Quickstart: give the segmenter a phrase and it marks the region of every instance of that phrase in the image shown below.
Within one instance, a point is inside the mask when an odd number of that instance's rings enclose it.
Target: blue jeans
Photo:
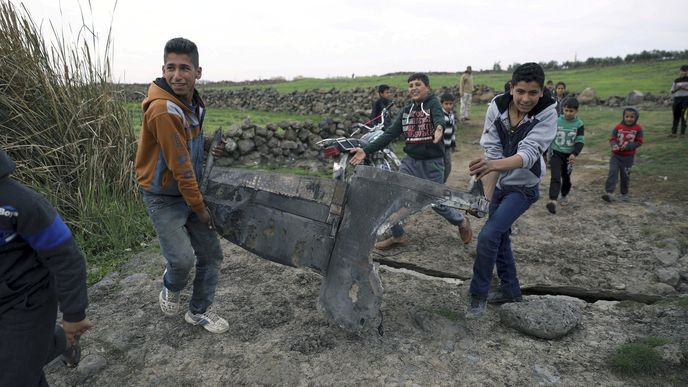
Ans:
[[[521,295],[520,285],[517,276],[515,261],[512,251],[510,237],[512,224],[539,198],[539,185],[533,187],[513,186],[506,186],[499,188],[495,188],[489,209],[489,218],[479,234],[477,244],[477,255],[474,263],[472,280],[470,286],[470,293],[479,298],[486,298],[489,290],[495,265],[497,266],[497,271],[500,282],[500,289],[505,296],[514,298]]]
[[[614,192],[618,177],[620,176],[620,193],[626,195],[629,191],[631,169],[634,163],[634,156],[628,156],[612,155],[610,159],[608,177],[605,183],[605,191],[610,194]]]
[[[167,271],[163,278],[163,285],[172,292],[179,292],[185,287],[188,281],[190,272],[195,262],[196,269],[189,309],[192,313],[204,313],[213,302],[220,266],[223,259],[223,255],[217,234],[200,221],[198,217],[185,202],[181,196],[168,196],[151,194],[143,191],[143,199],[145,206],[159,238],[161,252],[167,262]]]
[[[415,159],[409,156],[405,156],[402,160],[399,172],[405,174],[435,182],[441,184],[445,184],[445,170],[444,157],[441,158],[422,160]],[[460,213],[458,209],[441,205],[433,205],[432,208],[435,212],[442,216],[453,225],[458,226],[463,222],[464,216]],[[392,236],[397,237],[403,236],[405,232],[401,224],[397,224],[391,227]]]

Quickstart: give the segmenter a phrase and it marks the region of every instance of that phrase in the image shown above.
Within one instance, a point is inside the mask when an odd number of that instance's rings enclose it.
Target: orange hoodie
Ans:
[[[182,196],[189,207],[196,213],[202,212],[204,208],[203,198],[199,188],[199,182],[202,175],[204,155],[204,138],[202,130],[202,123],[205,111],[203,103],[195,90],[193,100],[198,109],[194,109],[177,98],[163,78],[158,78],[150,85],[147,96],[142,103],[143,119],[135,162],[135,168],[138,184],[147,192],[161,195]]]

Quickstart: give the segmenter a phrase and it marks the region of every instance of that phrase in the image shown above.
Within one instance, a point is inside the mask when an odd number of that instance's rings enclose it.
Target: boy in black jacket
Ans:
[[[357,148],[351,151],[352,155],[350,162],[353,166],[359,164],[365,159],[366,154],[371,154],[384,147],[403,133],[405,140],[404,152],[408,155],[402,161],[400,172],[413,176],[443,184],[444,180],[444,157],[445,153],[443,139],[445,123],[442,108],[436,96],[430,92],[428,75],[421,73],[411,74],[408,80],[409,95],[413,100],[403,107],[390,126],[384,133],[364,148]],[[458,234],[464,244],[468,244],[472,239],[472,231],[469,220],[455,208],[451,208],[441,205],[437,205],[432,208],[453,225],[458,226]],[[375,249],[386,250],[396,246],[406,244],[408,240],[401,225],[397,224],[391,228],[392,236],[375,244]]]
[[[58,356],[63,355],[63,360],[75,366],[78,361],[78,337],[91,328],[92,324],[86,317],[87,298],[85,261],[68,228],[54,209],[43,196],[9,177],[16,165],[0,147],[0,386],[48,386],[42,370],[43,366]],[[58,301],[63,315],[62,327],[55,325]]]

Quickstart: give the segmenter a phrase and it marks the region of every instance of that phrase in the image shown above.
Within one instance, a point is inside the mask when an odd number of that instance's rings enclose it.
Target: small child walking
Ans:
[[[440,98],[441,103],[444,116],[445,125],[443,135],[443,141],[445,153],[444,156],[445,163],[444,178],[444,183],[446,183],[452,169],[451,162],[452,153],[456,150],[456,138],[455,136],[456,124],[454,112],[454,107],[455,99],[453,95],[449,93],[443,93]]]
[[[576,116],[579,108],[579,103],[575,97],[570,97],[563,100],[562,105],[562,110],[563,114],[558,117],[557,122],[557,132],[554,140],[549,147],[551,176],[549,192],[549,197],[550,201],[545,205],[550,213],[555,214],[557,201],[561,192],[560,204],[565,205],[567,202],[567,196],[572,188],[571,177],[572,168],[575,163],[576,158],[580,153],[584,145],[584,122]]]
[[[630,181],[630,172],[634,162],[634,158],[637,148],[643,144],[643,130],[639,124],[638,126],[639,112],[635,107],[625,107],[622,116],[622,121],[613,128],[609,141],[611,148],[612,154],[609,165],[609,173],[605,185],[605,194],[602,195],[602,199],[608,202],[612,202],[617,180],[620,175],[620,192],[622,201],[627,201]]]

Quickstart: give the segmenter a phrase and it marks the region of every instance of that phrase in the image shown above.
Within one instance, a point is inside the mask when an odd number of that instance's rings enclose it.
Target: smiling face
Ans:
[[[422,81],[418,79],[416,79],[408,82],[409,95],[414,101],[419,102],[423,101],[429,94],[430,91],[428,86]]]
[[[511,87],[510,92],[513,97],[513,101],[514,105],[518,111],[525,114],[531,111],[539,101],[543,94],[543,90],[539,83],[535,81],[526,82],[524,81],[520,81]]]
[[[189,55],[185,54],[170,53],[165,56],[165,63],[162,68],[163,76],[176,95],[188,102],[191,102],[196,80],[200,79],[201,75],[201,67],[195,67]]]

